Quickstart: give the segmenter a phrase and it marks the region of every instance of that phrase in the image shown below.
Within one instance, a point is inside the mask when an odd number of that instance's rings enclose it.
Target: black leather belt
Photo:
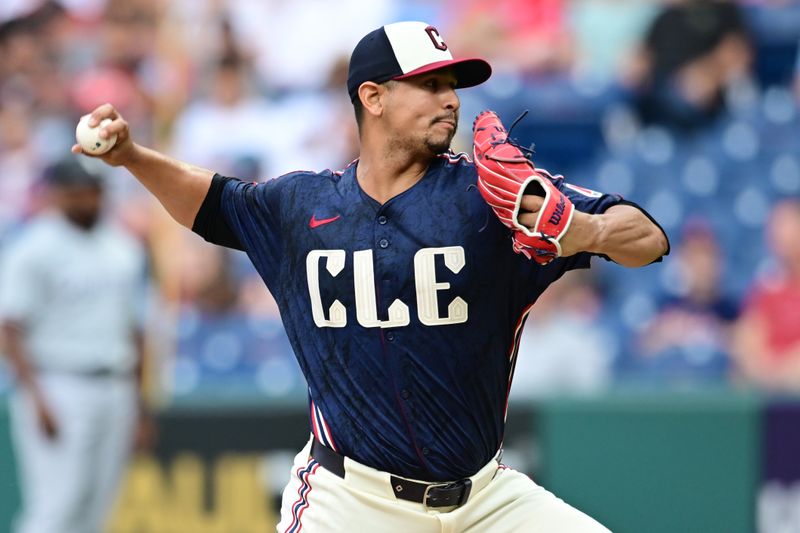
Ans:
[[[77,374],[81,376],[93,378],[112,378],[125,379],[133,377],[134,373],[107,368],[96,368],[92,369],[88,369],[83,371],[78,371]]]
[[[392,475],[390,478],[393,492],[397,498],[423,504],[427,507],[434,508],[456,506],[462,505],[467,502],[473,482],[469,479],[464,479],[452,482],[438,483],[423,483],[405,479]],[[321,443],[315,438],[312,443],[310,455],[325,469],[344,479],[345,475],[344,457]]]

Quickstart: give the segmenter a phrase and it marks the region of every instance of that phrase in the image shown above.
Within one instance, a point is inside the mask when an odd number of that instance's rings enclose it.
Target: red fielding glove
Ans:
[[[561,255],[560,240],[569,228],[574,211],[574,205],[554,184],[550,175],[536,170],[533,163],[516,144],[508,139],[506,131],[498,116],[493,111],[484,111],[477,116],[473,126],[473,154],[478,173],[478,188],[484,200],[488,203],[502,223],[513,230],[513,249],[540,264],[546,264]],[[543,197],[544,201],[533,226],[530,230],[519,222],[520,204],[525,193]]]

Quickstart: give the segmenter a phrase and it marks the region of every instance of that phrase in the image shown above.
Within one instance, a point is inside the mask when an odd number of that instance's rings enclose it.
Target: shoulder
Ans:
[[[31,263],[50,255],[53,250],[63,241],[62,234],[59,230],[59,222],[54,215],[42,215],[32,220],[26,225],[5,240],[0,257],[6,263]]]
[[[338,171],[327,169],[322,171],[296,170],[259,182],[254,182],[251,184],[257,188],[283,189],[288,188],[311,186],[319,186],[326,183],[336,184],[341,178],[343,171]]]
[[[303,170],[293,171],[282,175],[268,181],[276,182],[283,186],[287,186],[292,185],[296,186],[311,185],[318,185],[325,182],[336,183],[341,179],[344,171],[336,170],[326,169],[320,172]]]
[[[258,182],[246,182],[236,178],[223,177],[224,183],[220,194],[223,210],[235,212],[267,212],[274,216],[278,216],[293,209],[297,206],[307,202],[312,198],[334,194],[342,176],[342,172],[329,170],[319,172],[302,170],[287,173],[274,178]]]
[[[64,242],[65,229],[66,223],[59,216],[54,213],[44,213],[32,219],[15,234],[9,238],[9,249],[41,249],[49,247],[53,243]]]

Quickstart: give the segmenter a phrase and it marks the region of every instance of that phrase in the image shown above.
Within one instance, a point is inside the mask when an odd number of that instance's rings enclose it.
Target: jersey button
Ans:
[[[395,339],[395,334],[392,332],[388,332],[385,337],[387,340],[391,342],[392,341]]]
[[[387,239],[383,238],[378,243],[380,247],[381,248],[385,249],[386,248],[389,246],[389,242]]]
[[[388,221],[387,217],[382,215],[380,216],[379,216],[377,220],[380,225],[385,225]]]
[[[401,392],[401,396],[403,399],[407,399],[410,397],[410,393],[407,389],[403,389]]]

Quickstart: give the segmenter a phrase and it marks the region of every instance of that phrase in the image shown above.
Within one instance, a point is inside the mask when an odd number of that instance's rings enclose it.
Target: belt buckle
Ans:
[[[423,496],[423,500],[422,502],[423,506],[426,511],[428,510],[428,502],[429,492],[435,488],[446,487],[451,483],[441,483],[437,484],[431,484],[426,486]]]
[[[468,497],[471,490],[472,481],[469,479],[464,479],[453,482],[432,484],[426,486],[423,496],[422,504],[426,512],[429,508],[428,500],[431,490],[436,489],[460,488],[461,490],[457,501],[454,502],[450,505],[443,505],[440,507],[448,507],[452,506],[457,507],[463,504]]]

